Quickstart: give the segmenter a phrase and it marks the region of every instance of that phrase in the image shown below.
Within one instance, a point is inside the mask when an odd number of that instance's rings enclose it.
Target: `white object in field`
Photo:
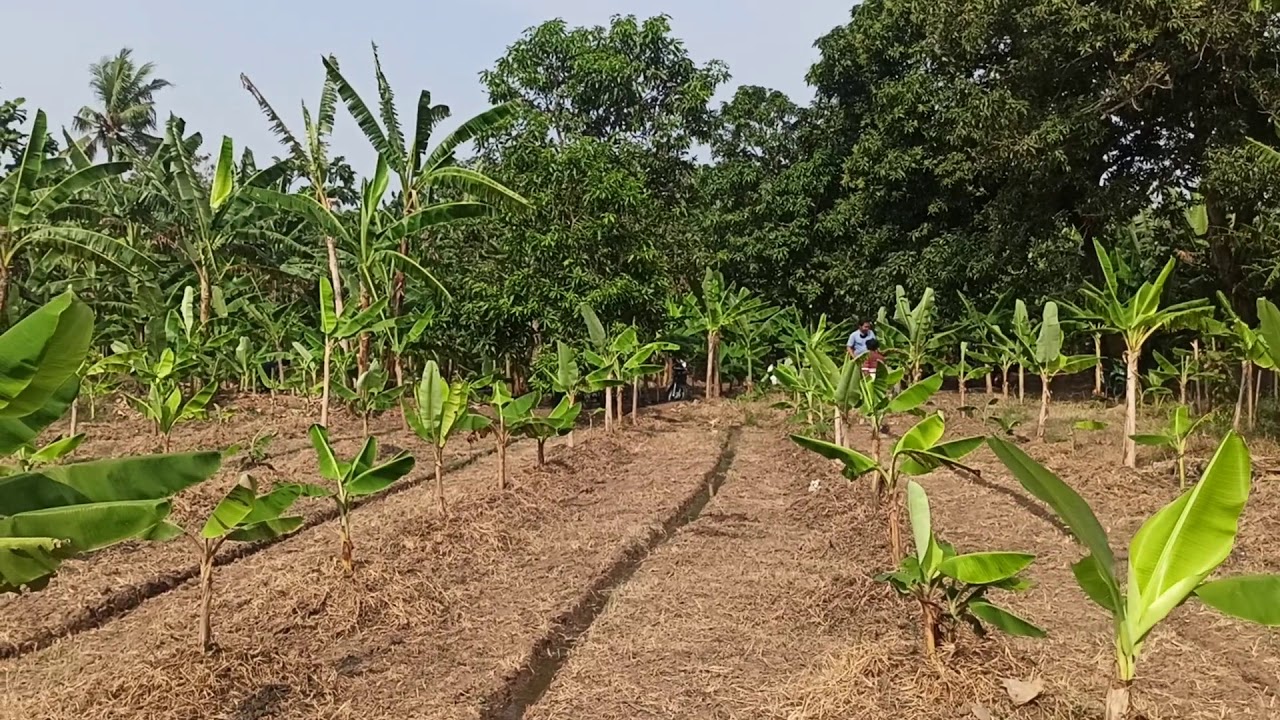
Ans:
[[[810,493],[816,492],[820,486],[820,480],[815,478],[810,483],[808,489]]]

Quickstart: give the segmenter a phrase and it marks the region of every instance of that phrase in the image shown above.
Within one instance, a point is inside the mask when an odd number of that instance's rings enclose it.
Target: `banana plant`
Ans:
[[[323,425],[315,424],[309,428],[309,435],[317,455],[321,477],[334,483],[334,489],[308,487],[308,494],[317,497],[332,497],[338,510],[341,548],[340,559],[347,574],[354,573],[354,545],[352,539],[350,514],[356,499],[381,492],[412,471],[415,464],[414,457],[405,452],[398,453],[389,460],[378,464],[378,444],[376,438],[367,437],[359,453],[349,461],[340,461],[331,443],[327,429]],[[331,303],[322,307],[333,308]]]
[[[957,381],[959,394],[959,402],[962,407],[967,406],[967,382],[984,377],[990,377],[991,368],[985,361],[985,356],[971,351],[969,342],[961,341],[959,345],[958,362],[954,365],[948,365],[942,368],[941,374],[948,377],[955,377]]]
[[[489,419],[469,410],[471,389],[465,381],[459,379],[449,384],[442,375],[435,360],[427,361],[421,380],[414,390],[414,406],[405,408],[405,415],[410,425],[418,437],[430,444],[433,452],[435,488],[437,506],[442,514],[446,512],[446,501],[443,488],[443,466],[444,451],[449,439],[457,432],[476,432],[489,426]]]
[[[32,471],[44,466],[55,464],[78,448],[85,438],[84,433],[73,435],[56,439],[42,446],[27,444],[18,448],[14,454],[17,464],[11,467],[0,467],[0,475],[12,474]]]
[[[1139,367],[1142,351],[1148,340],[1158,331],[1191,322],[1212,312],[1208,301],[1201,299],[1160,307],[1161,296],[1176,263],[1174,258],[1169,259],[1155,280],[1144,282],[1132,296],[1122,295],[1111,254],[1095,238],[1094,243],[1095,253],[1103,274],[1104,284],[1100,287],[1088,283],[1080,290],[1085,297],[1084,307],[1071,307],[1077,317],[1098,320],[1109,330],[1120,334],[1125,341],[1126,385],[1126,408],[1123,461],[1126,467],[1136,468],[1136,446],[1131,437],[1136,434],[1137,402],[1139,391]]]
[[[576,354],[573,348],[562,341],[557,341],[556,367],[549,374],[550,385],[554,391],[561,394],[567,399],[570,406],[576,405],[578,392],[583,388],[585,379],[582,375],[576,359]],[[568,440],[570,448],[575,446],[574,433],[572,426],[568,432]]]
[[[369,419],[372,413],[383,411],[395,406],[404,391],[404,386],[396,385],[388,385],[389,375],[375,359],[368,368],[357,376],[350,388],[341,383],[335,385],[335,392],[355,409],[361,420],[362,426],[362,434],[369,435]]]
[[[125,244],[103,233],[61,223],[86,208],[73,202],[76,195],[130,169],[130,162],[115,162],[78,167],[50,187],[41,187],[50,175],[46,166],[47,120],[43,110],[37,110],[19,166],[0,181],[0,325],[8,325],[11,274],[18,263],[46,255],[66,253],[87,255],[111,264],[126,272],[131,271],[115,259],[123,254],[134,255]]]
[[[529,415],[520,426],[520,432],[535,441],[537,446],[537,468],[545,467],[545,443],[552,438],[571,433],[574,427],[581,410],[581,405],[572,404],[566,395],[547,415],[540,415],[532,408]]]
[[[731,345],[726,354],[732,354],[740,359],[745,365],[745,387],[748,394],[755,390],[755,372],[771,348],[766,339],[775,328],[775,320],[780,312],[777,308],[765,307],[756,312],[738,315],[730,328],[730,341]]]
[[[923,368],[935,347],[952,334],[951,330],[941,333],[934,333],[935,309],[935,294],[933,288],[926,288],[917,303],[912,306],[903,287],[899,284],[895,291],[895,305],[892,320],[902,338],[900,349],[904,356],[903,366],[910,371],[911,382],[916,383],[921,380]]]
[[[1044,305],[1042,320],[1034,331],[1027,320],[1027,311],[1024,303],[1019,299],[1015,306],[1015,326],[1018,330],[1018,337],[1023,346],[1024,364],[1039,375],[1041,382],[1041,400],[1036,432],[1036,439],[1044,439],[1052,393],[1051,388],[1052,379],[1061,374],[1074,374],[1090,367],[1097,361],[1093,355],[1082,355],[1072,356],[1061,354],[1065,336],[1059,319],[1057,303],[1050,301]]]
[[[146,356],[140,356],[135,360],[134,372],[147,386],[146,396],[128,396],[131,403],[145,418],[151,421],[157,435],[161,436],[164,452],[170,451],[172,430],[178,425],[203,416],[206,408],[217,390],[216,383],[208,382],[198,391],[186,397],[176,375],[183,367],[173,350],[165,348],[154,362]]]
[[[974,353],[974,358],[993,367],[996,363],[982,358],[981,350],[991,345],[991,331],[993,327],[998,327],[1006,318],[1009,312],[1008,304],[1011,297],[1011,290],[1006,290],[997,297],[990,310],[983,311],[963,292],[957,293],[964,311],[964,318],[953,332],[977,340],[975,347],[979,352]],[[990,368],[985,375],[987,395],[993,394],[993,383]]]
[[[173,495],[210,477],[222,463],[220,452],[117,458],[44,467],[0,478],[0,594],[43,589],[66,559],[145,534],[168,516]],[[76,373],[85,361],[93,331],[93,313],[69,291],[46,304],[0,335],[0,457],[6,457],[33,443],[39,434],[66,413],[80,388]]]
[[[1180,489],[1186,489],[1186,455],[1190,438],[1200,426],[1211,417],[1207,414],[1193,420],[1186,405],[1178,405],[1171,414],[1169,422],[1162,432],[1155,434],[1140,434],[1133,436],[1132,440],[1139,445],[1164,448],[1174,453],[1176,460],[1176,473]]]
[[[822,397],[826,384],[813,369],[806,365],[797,365],[790,357],[774,367],[772,377],[776,379],[780,385],[792,393],[794,397],[792,402],[782,402],[779,407],[792,409],[797,417],[803,412],[806,424],[811,428],[816,426],[815,422],[821,409]]]
[[[1036,560],[1034,555],[1014,552],[986,552],[958,554],[952,545],[937,538],[933,531],[928,497],[920,485],[913,480],[907,482],[907,503],[916,554],[905,557],[897,570],[876,575],[876,581],[888,583],[901,595],[917,602],[920,608],[922,637],[927,657],[936,663],[938,642],[954,643],[960,626],[967,623],[980,638],[986,634],[985,622],[1013,636],[1040,638],[1047,636],[1044,631],[1013,613],[990,602],[986,594],[993,590],[1020,592],[1030,589],[1031,583],[1019,575]]]
[[[331,373],[334,342],[349,339],[366,332],[373,332],[389,321],[378,319],[386,307],[386,299],[377,300],[363,310],[353,311],[349,305],[341,315],[333,311],[334,304],[333,291],[328,279],[320,278],[320,305],[321,331],[324,336],[324,347],[322,365],[320,425],[327,426],[332,382]]]
[[[1243,418],[1251,430],[1254,426],[1256,411],[1254,378],[1254,368],[1273,369],[1277,367],[1268,342],[1260,328],[1252,328],[1237,315],[1225,295],[1219,293],[1219,301],[1229,321],[1225,328],[1240,359],[1240,382],[1233,420],[1233,429],[1240,431]],[[1259,299],[1260,318],[1265,308],[1266,300]]]
[[[459,147],[510,120],[520,107],[515,102],[498,105],[464,122],[434,148],[428,148],[432,133],[438,124],[450,115],[450,109],[443,105],[433,105],[430,91],[422,90],[418,97],[412,140],[408,144],[397,112],[391,87],[382,69],[377,49],[374,44],[373,55],[378,92],[378,118],[340,71],[337,59],[331,56],[322,59],[328,80],[336,89],[353,118],[377,153],[379,166],[397,174],[404,223],[415,216],[424,219],[413,222],[413,231],[396,235],[398,247],[394,252],[403,259],[410,254],[409,240],[421,238],[426,227],[459,218],[487,215],[503,208],[521,208],[529,205],[525,198],[474,168],[458,164],[456,155]],[[392,282],[391,315],[399,316],[404,290],[404,268],[415,268],[416,262],[397,265]],[[478,202],[438,202],[439,196],[447,194],[475,198]]]
[[[1280,575],[1231,576],[1219,579],[1209,579],[1231,552],[1251,484],[1251,464],[1248,450],[1238,433],[1228,432],[1198,482],[1147,520],[1130,541],[1126,570],[1117,566],[1106,532],[1087,502],[1062,480],[1010,443],[992,437],[988,442],[994,452],[1027,491],[1049,506],[1090,553],[1072,567],[1074,576],[1087,597],[1112,615],[1116,673],[1105,702],[1106,720],[1123,720],[1127,713],[1138,661],[1150,634],[1171,611],[1194,596],[1207,605],[1235,618],[1271,626],[1280,626]]]
[[[324,495],[321,490],[302,484],[277,485],[270,492],[259,495],[256,481],[247,473],[243,473],[237,482],[215,507],[200,530],[188,529],[167,522],[157,526],[148,535],[148,539],[161,541],[181,537],[190,543],[199,560],[201,601],[198,619],[198,643],[205,653],[213,652],[212,612],[215,562],[218,552],[227,541],[250,543],[273,540],[296,531],[305,521],[301,516],[282,517],[298,498],[305,495]]]
[[[506,452],[513,436],[522,432],[524,425],[528,423],[539,398],[537,394],[529,393],[516,398],[512,396],[505,382],[499,379],[492,383],[489,404],[493,416],[488,428],[494,434],[498,459],[497,486],[499,491],[504,491],[507,486],[507,475]]]
[[[121,376],[129,371],[139,354],[137,350],[130,349],[122,343],[112,343],[112,354],[102,355],[92,349],[80,371],[82,394],[86,396],[90,420],[96,419],[97,409],[95,399],[107,394],[119,386]],[[77,435],[79,397],[71,405],[71,423],[68,434]]]
[[[622,382],[623,386],[631,385],[631,421],[633,425],[638,424],[639,385],[641,380],[663,370],[663,366],[650,361],[657,352],[677,349],[676,344],[660,341],[641,343],[635,328],[627,328],[615,341],[613,347],[619,352],[616,356],[618,363],[613,370],[613,376]],[[621,393],[619,393],[619,419],[622,414]]]
[[[621,351],[614,347],[614,340],[609,337],[602,322],[590,304],[584,302],[578,307],[588,331],[589,348],[583,352],[583,358],[595,368],[584,377],[585,388],[590,392],[604,392],[605,431],[612,430],[615,415],[620,413],[620,407],[622,402],[620,388],[624,382],[614,374]],[[615,413],[615,405],[619,406]]]
[[[892,567],[900,567],[904,558],[900,532],[901,496],[899,486],[901,478],[922,476],[941,467],[947,467],[970,473],[975,472],[958,462],[982,444],[983,438],[979,436],[943,441],[946,429],[943,414],[939,412],[923,419],[904,434],[895,445],[886,464],[852,449],[814,438],[792,435],[791,439],[799,445],[822,456],[839,462],[843,467],[842,474],[851,481],[869,475],[878,481],[879,493],[886,516],[887,533]]]
[[[720,350],[726,332],[732,332],[734,327],[744,323],[751,325],[774,315],[777,311],[747,289],[726,285],[722,273],[707,268],[701,286],[701,296],[689,295],[684,300],[685,313],[689,330],[696,330],[705,337],[707,358],[706,391],[708,398],[720,397],[721,379],[719,374]]]
[[[902,382],[904,371],[900,369],[891,369],[882,363],[879,371],[873,375],[858,373],[856,387],[856,404],[852,407],[871,426],[872,456],[880,461],[882,434],[886,419],[890,414],[915,413],[941,389],[942,375],[933,375],[911,385],[895,395],[889,390]],[[882,490],[877,479],[876,490]]]

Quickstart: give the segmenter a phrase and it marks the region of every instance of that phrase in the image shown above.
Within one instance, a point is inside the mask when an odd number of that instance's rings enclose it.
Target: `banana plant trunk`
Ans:
[[[340,522],[339,526],[341,546],[341,553],[340,557],[345,573],[350,576],[354,571],[354,548],[351,536],[349,509],[345,506],[346,500],[344,498],[339,500],[340,507],[339,518]]]
[[[1192,380],[1193,386],[1193,397],[1197,410],[1204,407],[1203,389],[1201,379],[1197,376]],[[1200,340],[1197,338],[1192,341],[1192,349],[1194,366],[1198,369],[1201,367],[1200,362]]]
[[[1017,395],[1019,403],[1024,402],[1025,384],[1025,369],[1023,365],[1019,363],[1018,370],[1018,391]]]
[[[507,486],[506,450],[507,448],[507,436],[505,424],[499,415],[499,428],[496,434],[497,442],[497,487],[499,491],[505,491]]]
[[[1002,398],[1006,402],[1009,398],[1009,368],[1005,366],[1002,370],[1001,388]]]
[[[438,444],[433,444],[434,462],[434,487],[438,511],[443,515],[447,513],[446,500],[443,487],[443,460],[444,448]]]
[[[892,567],[896,568],[901,566],[903,555],[903,548],[901,535],[899,506],[900,502],[900,495],[895,488],[889,491],[888,502],[885,503],[885,511],[887,515],[887,521]]]
[[[845,434],[843,418],[838,407],[834,411],[833,423],[834,443],[839,446],[845,446]]]
[[[197,273],[199,285],[199,321],[202,328],[206,326],[210,320],[211,314],[212,291],[210,281],[206,270],[200,269]]]
[[[548,438],[540,437],[536,439],[537,460],[536,463],[538,469],[545,467],[545,445]]]
[[[937,627],[936,610],[933,604],[926,598],[920,598],[922,631],[922,639],[926,657],[932,662],[937,662]]]
[[[570,430],[568,434],[568,445],[571,449],[575,447],[575,434],[574,430]],[[569,403],[570,407],[576,404],[576,398],[574,393],[569,393]]]
[[[638,410],[639,388],[639,378],[634,378],[632,385],[631,410],[631,421],[633,426],[638,425]]]
[[[69,437],[77,434],[78,426],[78,398],[72,400],[70,411],[68,435]]]
[[[1094,333],[1093,337],[1093,341],[1095,353],[1094,380],[1094,389],[1093,393],[1095,397],[1101,397],[1103,394],[1103,375],[1101,333]]]
[[[1040,376],[1042,386],[1041,399],[1038,422],[1036,436],[1038,440],[1043,440],[1045,436],[1045,432],[1051,398],[1050,383],[1050,379],[1048,375],[1042,373]]]
[[[605,408],[604,417],[604,428],[606,432],[611,432],[613,423],[613,391],[612,387],[604,387],[604,404]]]
[[[986,395],[990,396],[994,395],[994,389],[993,372],[988,371],[985,376],[985,385]]]
[[[1253,399],[1250,405],[1249,412],[1249,429],[1253,430],[1255,427],[1257,409],[1261,399],[1261,391],[1263,380],[1262,368],[1257,368],[1256,374],[1251,376],[1251,389],[1253,393]]]
[[[330,398],[331,367],[332,345],[332,340],[326,337],[324,348],[322,366],[322,387],[320,420],[320,424],[327,427],[328,421]]]
[[[9,327],[7,299],[9,294],[10,284],[10,268],[8,263],[4,261],[0,261],[0,329]]]
[[[1241,429],[1241,423],[1246,395],[1248,391],[1248,380],[1249,374],[1248,365],[1248,361],[1242,361],[1240,376],[1240,381],[1238,394],[1233,417],[1233,429],[1238,433]]]
[[[357,375],[361,375],[369,369],[371,335],[362,329],[359,334],[358,342]],[[362,284],[359,296],[359,306],[361,311],[368,309],[371,303],[369,292],[367,288]]]
[[[1105,703],[1105,720],[1127,720],[1130,701],[1130,683],[1126,681],[1116,681],[1108,691]]]
[[[706,391],[706,397],[709,399],[719,396],[719,387],[718,374],[716,371],[717,360],[716,356],[717,344],[716,333],[713,331],[708,333],[707,348]]]
[[[211,619],[213,588],[214,559],[219,545],[215,540],[203,539],[201,543],[200,584],[201,598],[198,633],[198,642],[203,652],[208,653],[212,652],[214,648]]]
[[[1126,369],[1126,406],[1123,452],[1124,465],[1129,468],[1136,468],[1136,443],[1131,437],[1136,434],[1137,397],[1139,390],[1139,353],[1132,348],[1128,348],[1125,353]]]

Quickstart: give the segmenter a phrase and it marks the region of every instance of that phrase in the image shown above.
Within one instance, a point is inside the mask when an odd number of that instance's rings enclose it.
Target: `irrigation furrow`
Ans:
[[[199,564],[193,564],[181,569],[159,575],[114,591],[100,602],[88,608],[59,627],[44,631],[32,638],[21,642],[0,644],[0,659],[14,659],[43,649],[64,638],[97,629],[134,611],[144,603],[173,591],[198,577]],[[302,535],[325,523],[337,519],[337,508],[328,508],[309,519],[294,533],[266,541],[235,546],[219,554],[214,562],[215,567],[223,567],[252,556],[278,544]],[[375,504],[387,498],[421,486],[426,480],[400,483],[379,494],[355,501],[353,509]],[[494,454],[494,448],[488,448],[445,466],[445,472],[450,473],[466,468],[476,461]]]
[[[717,463],[704,477],[704,481],[698,489],[683,499],[676,509],[644,538],[634,542],[623,550],[618,558],[598,575],[573,605],[555,617],[548,630],[531,648],[520,668],[505,680],[482,704],[481,716],[483,720],[520,720],[542,697],[568,660],[573,649],[603,611],[611,595],[629,581],[652,553],[670,539],[683,527],[696,520],[724,483],[735,456],[742,427],[736,425],[728,429],[720,448]]]

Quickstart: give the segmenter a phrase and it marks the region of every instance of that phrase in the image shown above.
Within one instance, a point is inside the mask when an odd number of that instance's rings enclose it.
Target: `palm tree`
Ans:
[[[100,148],[106,152],[108,160],[113,160],[121,149],[127,149],[139,154],[156,146],[160,139],[149,134],[158,124],[153,94],[173,84],[168,81],[154,76],[155,63],[135,64],[131,48],[123,48],[113,57],[105,57],[90,66],[90,85],[101,108],[84,106],[73,120],[73,129],[88,136],[87,154],[92,158]]]

